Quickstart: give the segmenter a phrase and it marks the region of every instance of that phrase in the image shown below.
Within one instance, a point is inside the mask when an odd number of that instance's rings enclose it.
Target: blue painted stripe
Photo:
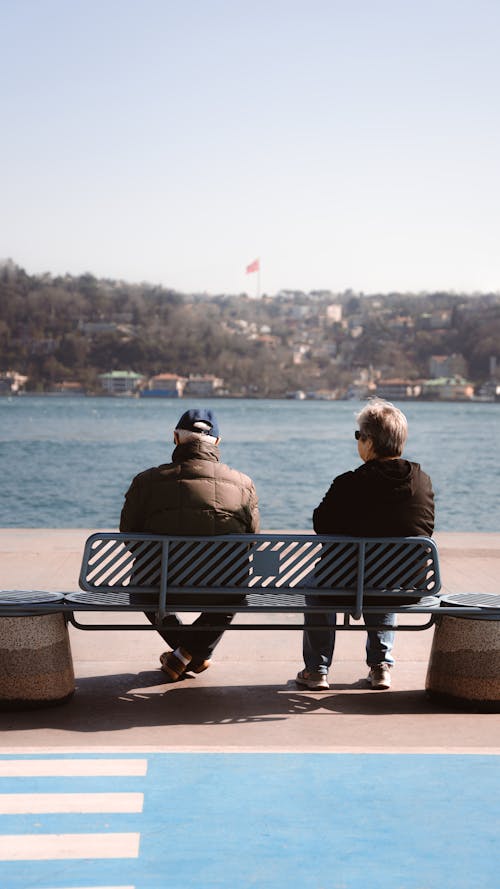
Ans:
[[[181,884],[204,889],[441,889],[498,889],[499,857],[498,853],[500,781],[499,757],[479,755],[313,754],[175,754],[149,754],[147,777],[85,780],[87,790],[138,790],[145,793],[143,814],[32,816],[39,832],[55,832],[55,825],[67,832],[137,830],[141,835],[139,860],[37,862],[32,868],[21,862],[0,862],[0,885],[5,889],[131,884],[138,889],[158,889]],[[22,779],[16,781],[19,792],[34,791],[42,780],[44,792],[61,792],[61,785],[75,793],[82,779]],[[10,834],[29,826],[26,816],[2,816],[1,828]],[[9,783],[11,793],[13,778],[0,781],[0,791]]]
[[[128,776],[118,777],[114,776],[110,777],[103,776],[95,777],[22,777],[12,777],[0,778],[0,793],[25,793],[29,792],[36,793],[45,793],[49,792],[58,793],[70,792],[79,793],[126,792],[139,792],[144,784],[144,776],[132,777]]]
[[[139,830],[140,826],[141,813],[44,813],[42,814],[18,814],[0,815],[0,834],[4,836],[11,834],[15,835],[24,833],[35,834],[79,833],[84,832],[91,833],[106,832],[110,833],[123,832],[134,832]]]

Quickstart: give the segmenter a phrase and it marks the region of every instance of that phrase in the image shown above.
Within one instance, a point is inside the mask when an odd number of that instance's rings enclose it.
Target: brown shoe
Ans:
[[[369,683],[373,689],[389,689],[391,685],[390,665],[385,663],[381,663],[370,668],[369,674],[367,678]]]
[[[300,686],[308,688],[312,690],[329,690],[329,685],[327,675],[326,673],[310,672],[304,669],[298,673],[295,681]]]
[[[212,663],[210,659],[203,660],[197,659],[194,655],[186,669],[190,672],[198,674],[208,669]]]
[[[171,682],[177,682],[188,668],[191,660],[189,653],[182,649],[182,654],[188,661],[187,665],[177,657],[173,651],[167,651],[160,656],[161,669],[169,678]]]

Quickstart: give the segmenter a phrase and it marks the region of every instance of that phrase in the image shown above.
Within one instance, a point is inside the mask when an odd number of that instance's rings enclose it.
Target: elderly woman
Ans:
[[[430,478],[417,464],[401,458],[408,432],[407,421],[403,413],[391,403],[376,399],[367,404],[357,417],[359,428],[355,433],[362,465],[335,478],[324,498],[312,515],[315,533],[368,537],[431,536],[434,526],[434,496]],[[299,685],[312,689],[328,689],[328,670],[332,662],[335,640],[336,614],[306,616],[303,643],[304,669],[299,672],[296,680]],[[364,618],[367,629],[366,657],[369,669],[368,682],[373,689],[388,689],[391,683],[390,669],[394,664],[392,652],[396,614],[368,615]],[[308,624],[318,624],[323,618],[325,625],[324,629],[314,630],[308,628]],[[370,625],[388,627],[381,630],[370,629]]]

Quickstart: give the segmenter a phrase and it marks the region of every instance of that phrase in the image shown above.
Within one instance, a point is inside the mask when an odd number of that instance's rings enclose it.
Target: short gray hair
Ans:
[[[205,433],[176,428],[174,432],[178,435],[179,443],[185,443],[191,441],[198,441],[202,440],[206,442],[215,444],[218,439],[211,435]]]
[[[391,403],[380,399],[372,399],[361,411],[357,416],[361,437],[371,439],[375,453],[380,457],[398,457],[402,454],[408,435],[408,426],[405,414]]]

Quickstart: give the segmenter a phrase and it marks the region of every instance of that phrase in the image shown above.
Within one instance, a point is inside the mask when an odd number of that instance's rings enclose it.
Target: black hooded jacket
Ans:
[[[417,464],[401,458],[386,460],[369,460],[354,471],[347,472],[335,478],[322,501],[314,511],[313,522],[315,532],[319,534],[334,534],[361,537],[431,536],[434,528],[434,495],[430,478]]]

